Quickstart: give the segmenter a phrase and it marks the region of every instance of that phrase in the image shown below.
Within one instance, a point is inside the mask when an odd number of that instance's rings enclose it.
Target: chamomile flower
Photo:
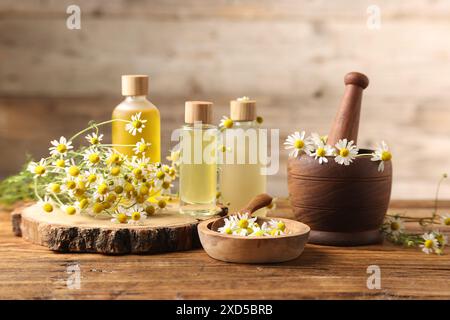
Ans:
[[[54,170],[55,171],[64,170],[64,168],[68,166],[70,163],[68,159],[65,159],[61,157],[62,158],[55,159],[52,163],[52,165],[56,167]]]
[[[441,219],[442,223],[443,224],[447,226],[450,226],[450,213],[446,213],[446,214],[441,215]]]
[[[93,166],[98,165],[101,159],[100,156],[99,151],[92,149],[87,149],[83,155],[87,165],[89,166]]]
[[[273,229],[275,229],[279,230],[283,232],[285,231],[286,227],[284,222],[280,220],[271,219],[269,222],[269,226]]]
[[[146,142],[142,137],[141,140],[137,142],[134,148],[133,149],[134,153],[137,154],[145,153],[149,148],[151,144]]]
[[[261,237],[269,235],[270,231],[266,222],[264,222],[262,226],[254,225],[252,229],[254,231],[248,236],[255,237]]]
[[[73,159],[71,159],[70,164],[71,165],[65,168],[67,169],[65,169],[68,176],[75,177],[76,177],[81,173],[81,169],[80,168],[75,162]]]
[[[312,147],[311,143],[309,139],[305,138],[305,131],[299,132],[298,131],[293,134],[288,136],[285,142],[284,141],[284,145],[286,145],[285,149],[288,150],[292,150],[288,153],[290,157],[298,157],[298,155],[302,153],[300,152],[304,152],[307,154],[311,153]]]
[[[384,162],[386,161],[390,161],[392,157],[392,155],[387,144],[383,141],[380,143],[372,154],[371,162],[372,161],[380,161],[378,168],[379,173],[384,171]]]
[[[334,149],[330,146],[321,141],[316,144],[316,147],[314,151],[309,154],[317,160],[319,160],[319,164],[327,163],[328,161],[327,157],[333,155],[334,153]]]
[[[388,217],[384,223],[383,228],[387,234],[395,239],[397,239],[402,232],[404,231],[404,227],[403,222],[400,217],[396,216],[397,217]]]
[[[245,213],[238,213],[237,218],[237,226],[242,229],[246,229],[250,226],[256,222],[257,218],[255,217],[251,218],[249,214],[247,212]]]
[[[55,140],[51,141],[51,144],[54,146],[49,148],[50,152],[50,154],[54,156],[61,155],[61,156],[66,154],[68,150],[73,149],[72,142],[67,140],[65,137],[61,136],[59,141]]]
[[[89,168],[89,170],[86,170],[83,174],[86,180],[86,184],[89,186],[93,185],[94,184],[99,180],[96,168]]]
[[[221,120],[219,125],[221,128],[228,129],[232,128],[234,124],[233,120],[231,118],[224,116],[223,117]]]
[[[74,215],[78,213],[79,213],[80,208],[72,205],[63,205],[62,207],[61,205],[61,210],[67,214],[70,215]]]
[[[86,135],[85,138],[91,145],[98,145],[103,139],[103,134],[98,135],[96,132],[93,132],[93,133]]]
[[[129,218],[128,221],[129,224],[142,224],[145,220],[147,217],[145,212],[142,207],[138,206],[134,206],[133,208],[129,209],[126,213]]]
[[[436,238],[434,233],[426,233],[422,235],[422,238],[424,242],[419,246],[421,247],[423,252],[427,254],[434,253],[432,252],[439,248],[439,243],[437,239]]]
[[[324,144],[326,144],[328,139],[328,135],[322,136],[317,133],[312,133],[310,137],[311,141],[315,144],[317,145],[321,143]]]
[[[27,168],[28,171],[32,173],[33,173],[35,178],[45,176],[47,173],[47,167],[46,162],[44,158],[43,158],[38,162],[30,162]]]
[[[231,235],[238,229],[235,219],[229,218],[224,218],[224,226],[219,228],[218,227],[218,232],[225,234]]]
[[[44,198],[45,199],[40,199],[38,202],[38,204],[42,209],[44,212],[49,213],[53,211],[54,209],[54,203],[52,199],[46,195]]]
[[[347,166],[351,164],[356,157],[358,153],[358,148],[353,144],[354,142],[352,141],[348,142],[347,139],[343,139],[338,141],[335,146],[337,150],[337,152],[336,150],[337,155],[335,158],[335,162],[339,163],[339,164]]]
[[[126,210],[122,208],[118,208],[112,215],[113,219],[112,217],[111,222],[116,223],[124,224],[128,222],[129,217]]]
[[[131,121],[132,122],[127,123],[125,127],[126,131],[127,131],[134,136],[135,136],[138,131],[140,134],[145,127],[145,123],[148,121],[144,119],[141,119],[141,112],[134,114],[133,116],[132,114]]]

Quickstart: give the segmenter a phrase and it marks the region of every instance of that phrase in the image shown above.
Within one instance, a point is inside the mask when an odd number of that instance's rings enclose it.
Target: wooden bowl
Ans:
[[[392,166],[391,161],[385,162],[384,172],[378,172],[378,162],[371,161],[369,156],[365,156],[355,159],[353,163],[348,166],[338,165],[331,156],[327,164],[320,164],[312,157],[303,155],[297,158],[290,158],[288,162],[288,186],[291,204],[294,215],[298,221],[308,224],[312,229],[309,243],[344,246],[371,244],[381,241],[380,230],[384,217],[389,205],[392,181]],[[367,153],[373,152],[370,150],[360,150],[360,152]]]
[[[212,225],[216,220],[222,220],[222,226],[224,217],[219,219],[208,220],[203,222],[198,225],[199,238],[204,249],[210,257],[221,261],[239,263],[272,263],[288,261],[297,258],[303,252],[304,247],[308,240],[310,229],[307,225],[294,220],[278,218],[275,218],[284,222],[290,233],[286,235],[279,236],[247,237],[222,234],[211,229]],[[257,217],[257,221],[260,225],[264,222],[270,221],[270,219]]]

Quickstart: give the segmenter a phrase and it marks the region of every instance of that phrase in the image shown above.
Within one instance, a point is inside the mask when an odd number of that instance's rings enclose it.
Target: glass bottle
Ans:
[[[126,98],[113,110],[112,119],[131,120],[132,116],[136,114],[140,114],[140,119],[146,120],[141,132],[137,130],[135,136],[126,131],[126,123],[121,121],[112,122],[112,143],[120,145],[134,145],[143,138],[150,146],[145,153],[146,157],[149,157],[151,162],[155,163],[161,161],[160,148],[160,115],[159,111],[146,97],[148,93],[148,75],[122,75],[122,94]],[[116,147],[117,151],[129,156],[134,156],[133,146],[120,146]]]
[[[261,136],[260,129],[256,122],[256,102],[247,98],[241,98],[230,102],[230,117],[233,122],[233,127],[224,130],[221,135],[222,144],[221,148],[222,154],[220,169],[219,190],[221,194],[223,202],[228,205],[229,212],[236,212],[242,208],[254,197],[259,194],[266,192],[266,175],[262,174],[261,170],[265,164],[265,159],[260,159],[267,154],[267,150],[259,150],[266,147],[266,143],[261,143],[260,139],[265,137],[265,135]],[[263,215],[267,212],[264,208],[257,211],[255,215]]]
[[[180,139],[180,157],[179,178],[180,212],[184,214],[197,215],[212,215],[216,213],[217,175],[217,159],[216,155],[217,147],[217,137],[218,131],[216,126],[212,125],[212,103],[203,101],[187,101],[185,104],[185,125],[181,128]]]

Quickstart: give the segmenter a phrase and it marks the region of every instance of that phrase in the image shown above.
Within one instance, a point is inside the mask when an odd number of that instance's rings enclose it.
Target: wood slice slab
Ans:
[[[39,245],[45,246],[54,251],[65,252],[86,252],[116,255],[129,254],[145,254],[187,250],[200,247],[200,242],[198,237],[197,226],[200,221],[225,215],[228,210],[224,207],[218,208],[218,214],[212,217],[196,217],[179,214],[177,204],[168,204],[168,210],[162,213],[158,213],[148,219],[141,225],[119,224],[111,222],[110,219],[97,219],[82,215],[69,216],[56,208],[52,213],[45,213],[37,204],[26,204],[15,209],[11,214],[14,235],[21,236],[26,240]]]

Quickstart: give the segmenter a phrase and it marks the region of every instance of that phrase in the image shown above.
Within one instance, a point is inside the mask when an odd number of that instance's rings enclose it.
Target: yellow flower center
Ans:
[[[148,215],[152,215],[155,213],[156,209],[153,206],[149,205],[151,206],[147,206],[145,209],[145,210],[147,214]]]
[[[300,140],[296,140],[294,143],[294,147],[297,149],[302,149],[304,146],[304,141],[299,139]]]
[[[259,236],[263,236],[264,235],[264,231],[263,230],[259,230],[257,231],[252,235]]]
[[[277,223],[277,229],[283,231],[285,230],[285,223],[281,221]]]
[[[74,194],[75,192],[75,196],[80,197],[82,197],[84,194],[86,190],[83,188],[76,188]]]
[[[163,189],[168,189],[170,186],[170,182],[166,181],[164,181],[161,186],[162,186]]]
[[[445,219],[444,222],[445,225],[450,225],[450,217],[449,217]]]
[[[396,231],[400,229],[400,226],[398,222],[392,222],[390,225],[390,227],[392,231]]]
[[[74,181],[70,180],[71,181],[67,181],[66,185],[68,189],[74,189],[76,187],[76,183]]]
[[[70,175],[75,177],[79,175],[80,171],[80,169],[76,166],[71,166],[68,171]]]
[[[114,194],[110,193],[107,197],[106,200],[109,202],[115,202],[117,198],[118,197]]]
[[[56,150],[60,153],[65,153],[67,150],[67,146],[64,144],[59,144],[56,148]]]
[[[158,202],[158,206],[162,209],[166,207],[167,204],[165,200],[159,200]]]
[[[63,168],[65,167],[65,163],[64,159],[58,159],[55,163],[57,167]]]
[[[433,241],[431,240],[426,240],[424,244],[425,248],[428,248],[429,249],[433,247]]]
[[[130,192],[134,191],[134,186],[130,183],[126,183],[124,188],[126,192]]]
[[[119,175],[120,171],[120,167],[115,167],[111,168],[110,172],[112,176],[116,176]]]
[[[98,144],[99,143],[99,139],[97,137],[93,137],[90,139],[90,143],[94,145],[94,144]]]
[[[233,127],[233,120],[228,118],[229,119],[225,119],[223,123],[223,126],[228,129]]]
[[[120,156],[117,154],[113,154],[109,157],[111,158],[109,159],[111,163],[116,163],[120,161]]]
[[[341,157],[347,157],[349,154],[349,150],[346,148],[342,148],[339,153]]]
[[[246,219],[240,219],[238,223],[238,226],[243,229],[246,229],[248,226],[248,220]]]
[[[53,211],[53,207],[52,204],[51,204],[47,202],[48,203],[44,203],[42,207],[42,208],[45,212],[49,213]]]
[[[102,212],[104,208],[102,204],[100,203],[95,203],[92,208],[93,212],[97,214],[98,214]]]
[[[139,193],[142,195],[147,195],[149,192],[149,188],[144,185],[142,185],[139,190]]]
[[[134,213],[133,211],[131,218],[135,221],[139,221],[141,217],[141,214],[139,212],[135,211]]]
[[[142,177],[142,169],[138,168],[137,168],[133,170],[133,174],[138,178]]]
[[[79,206],[81,209],[85,209],[88,205],[89,204],[89,200],[87,199],[83,199],[79,202]]]
[[[117,215],[117,220],[121,223],[126,223],[127,221],[127,216],[123,213],[121,213]]]
[[[98,163],[100,160],[100,158],[98,154],[94,153],[93,153],[89,155],[89,161],[94,164]]]
[[[224,232],[227,234],[232,234],[232,229],[228,227],[226,228],[225,228]]]
[[[166,174],[162,171],[158,171],[160,172],[157,172],[156,177],[161,180],[164,179],[165,175]]]
[[[98,192],[98,193],[103,195],[107,193],[108,189],[108,187],[106,183],[103,183],[99,185],[97,190]]]
[[[121,194],[123,191],[124,190],[122,186],[117,186],[114,188],[114,192],[118,194]]]
[[[66,210],[65,210],[68,215],[74,215],[76,212],[76,208],[72,206],[70,206],[66,207]]]
[[[87,179],[89,183],[93,183],[97,180],[97,176],[94,174],[90,174]]]
[[[142,122],[140,120],[136,120],[132,122],[132,124],[134,127],[138,129],[142,127]]]
[[[392,156],[390,152],[388,151],[383,151],[381,155],[381,160],[383,161],[387,161],[391,160]]]
[[[140,144],[138,149],[140,153],[141,152],[142,154],[142,152],[146,152],[148,149],[148,148],[147,144],[143,143],[144,144]]]
[[[55,193],[59,193],[61,190],[60,185],[56,183],[52,183],[50,186],[50,190]]]
[[[277,236],[279,234],[279,230],[277,229],[273,229],[273,231],[272,229],[270,233],[271,235],[272,236]]]
[[[104,209],[108,209],[111,208],[112,204],[110,202],[106,201],[101,203],[103,204],[102,205]]]
[[[318,148],[316,152],[317,156],[321,157],[325,157],[326,153],[325,149],[320,147],[321,148]]]
[[[41,166],[42,165],[37,165],[34,170],[35,174],[42,175],[46,172],[46,171],[45,167]]]

